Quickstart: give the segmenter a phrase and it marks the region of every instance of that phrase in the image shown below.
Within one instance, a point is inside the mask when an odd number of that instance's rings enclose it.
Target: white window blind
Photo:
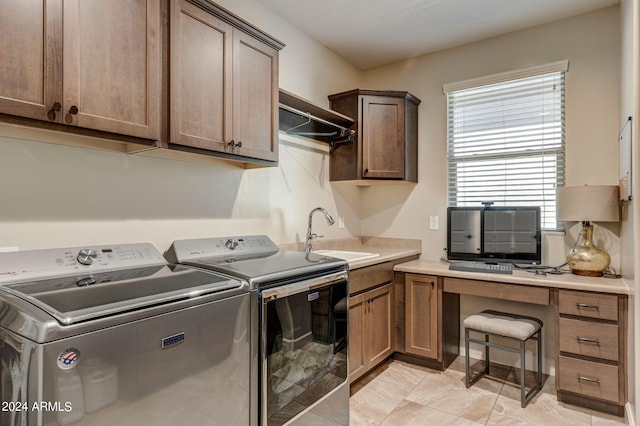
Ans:
[[[564,140],[564,101],[565,71],[556,71],[447,92],[448,116],[448,190],[450,206],[481,206],[483,201],[493,201],[495,206],[540,206],[542,211],[542,229],[557,229],[555,191],[557,186],[564,186],[565,145]]]

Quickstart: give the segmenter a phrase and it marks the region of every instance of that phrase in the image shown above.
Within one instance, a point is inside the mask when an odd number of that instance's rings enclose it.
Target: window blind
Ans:
[[[557,229],[555,191],[557,186],[564,186],[565,143],[564,139],[565,71],[557,71],[447,92],[448,117],[448,190],[450,206],[481,206],[482,202],[491,201],[497,206],[540,206],[542,213],[542,228],[548,230]]]

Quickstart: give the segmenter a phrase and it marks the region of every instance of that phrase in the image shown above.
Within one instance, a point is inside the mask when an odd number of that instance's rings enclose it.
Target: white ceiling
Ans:
[[[363,70],[490,37],[618,4],[619,0],[257,0],[357,67]]]

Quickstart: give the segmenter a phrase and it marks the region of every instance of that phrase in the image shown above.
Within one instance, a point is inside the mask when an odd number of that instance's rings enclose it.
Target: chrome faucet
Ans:
[[[324,215],[326,220],[329,225],[334,225],[335,221],[331,215],[325,209],[321,207],[316,207],[318,208],[313,209],[309,214],[308,226],[306,239],[305,252],[307,254],[311,253],[312,247],[312,240],[316,238],[321,236],[316,234],[312,232],[312,222],[313,214],[318,211],[322,212]]]

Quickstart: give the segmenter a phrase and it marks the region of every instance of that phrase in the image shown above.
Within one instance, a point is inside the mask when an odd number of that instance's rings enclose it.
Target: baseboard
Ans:
[[[628,401],[625,405],[625,417],[628,425],[631,426],[636,426],[636,422],[632,411],[631,405]]]

